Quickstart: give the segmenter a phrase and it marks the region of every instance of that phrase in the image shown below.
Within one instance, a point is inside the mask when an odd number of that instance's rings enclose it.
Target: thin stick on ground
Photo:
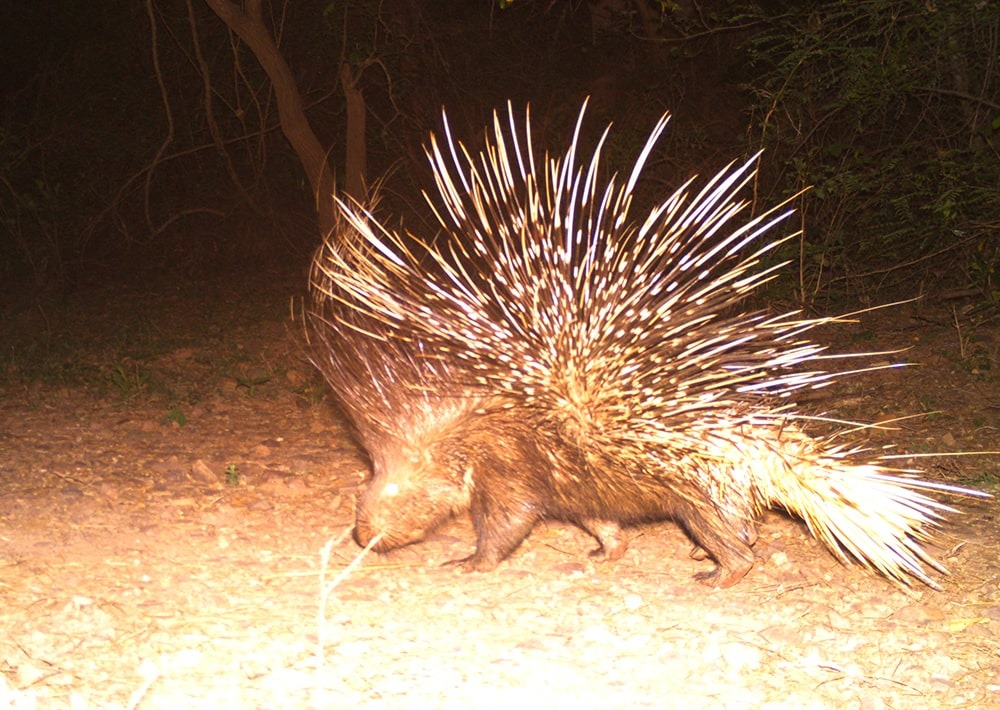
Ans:
[[[375,545],[381,541],[381,535],[371,540],[355,557],[331,582],[327,583],[326,576],[332,549],[342,543],[351,534],[353,527],[347,527],[337,538],[328,540],[321,549],[320,590],[319,606],[317,616],[317,649],[316,682],[315,691],[318,695],[322,687],[325,663],[326,615],[327,605],[330,593],[357,568]],[[315,697],[314,702],[315,707],[322,707],[321,698]]]

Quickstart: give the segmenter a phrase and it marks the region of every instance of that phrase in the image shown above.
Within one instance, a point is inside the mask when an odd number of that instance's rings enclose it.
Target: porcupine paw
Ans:
[[[695,574],[694,577],[700,583],[716,588],[727,588],[734,585],[742,579],[753,568],[753,560],[729,568],[718,565],[711,571],[700,572]]]
[[[534,515],[514,516],[498,516],[478,506],[472,508],[472,518],[477,531],[477,543],[475,553],[468,557],[445,563],[449,565],[457,565],[465,572],[488,572],[493,570],[505,559],[512,554],[529,535],[537,519]]]
[[[616,561],[623,557],[628,548],[628,541],[622,532],[620,525],[616,521],[589,519],[582,522],[581,526],[598,540],[600,546],[588,554],[592,558],[604,561]]]
[[[628,544],[626,540],[620,538],[613,541],[605,540],[601,542],[600,546],[590,551],[587,556],[598,561],[606,561],[611,562],[619,560],[623,557],[628,548]]]
[[[704,584],[717,588],[727,588],[739,582],[750,570],[754,564],[754,555],[747,541],[755,538],[755,528],[751,525],[743,525],[737,528],[727,524],[722,518],[705,517],[699,513],[688,518],[687,522],[696,546],[690,555],[696,559],[703,559],[710,557],[716,561],[717,565],[713,570],[695,574],[695,579]]]
[[[457,566],[464,572],[490,572],[497,568],[501,560],[490,556],[481,555],[478,551],[468,557],[447,561],[442,566]]]

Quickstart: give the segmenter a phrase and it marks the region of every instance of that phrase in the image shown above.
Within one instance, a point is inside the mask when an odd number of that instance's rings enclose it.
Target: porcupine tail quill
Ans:
[[[947,575],[946,568],[924,549],[923,544],[929,540],[945,512],[955,512],[952,508],[926,495],[927,491],[947,492],[965,495],[979,495],[976,491],[911,478],[906,472],[888,468],[875,461],[859,460],[859,451],[811,438],[792,428],[786,428],[769,441],[764,435],[753,439],[755,451],[747,452],[746,459],[759,485],[759,493],[770,507],[780,506],[804,520],[812,533],[843,561],[856,560],[897,583],[909,585],[911,576],[937,590],[941,587],[926,574],[925,565]]]

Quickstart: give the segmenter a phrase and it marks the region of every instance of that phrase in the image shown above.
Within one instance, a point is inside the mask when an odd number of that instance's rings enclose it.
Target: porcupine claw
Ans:
[[[721,565],[717,566],[713,571],[695,573],[694,578],[700,583],[717,588],[727,588],[734,585],[746,576],[753,566],[753,562],[751,561],[727,572]]]
[[[745,547],[745,554],[735,549],[731,543],[727,551],[718,555],[711,555],[717,562],[716,567],[712,570],[695,573],[694,578],[703,584],[717,588],[728,588],[740,581],[754,566],[754,557],[749,547]],[[697,545],[690,556],[694,559],[705,559],[710,556],[705,549]],[[695,552],[702,553],[702,557],[695,557]]]

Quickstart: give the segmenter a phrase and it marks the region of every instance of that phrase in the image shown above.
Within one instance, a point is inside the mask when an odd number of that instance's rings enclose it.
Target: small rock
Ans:
[[[215,486],[219,485],[219,478],[207,464],[203,460],[199,459],[192,464],[190,471],[191,478],[196,481],[205,484]]]

